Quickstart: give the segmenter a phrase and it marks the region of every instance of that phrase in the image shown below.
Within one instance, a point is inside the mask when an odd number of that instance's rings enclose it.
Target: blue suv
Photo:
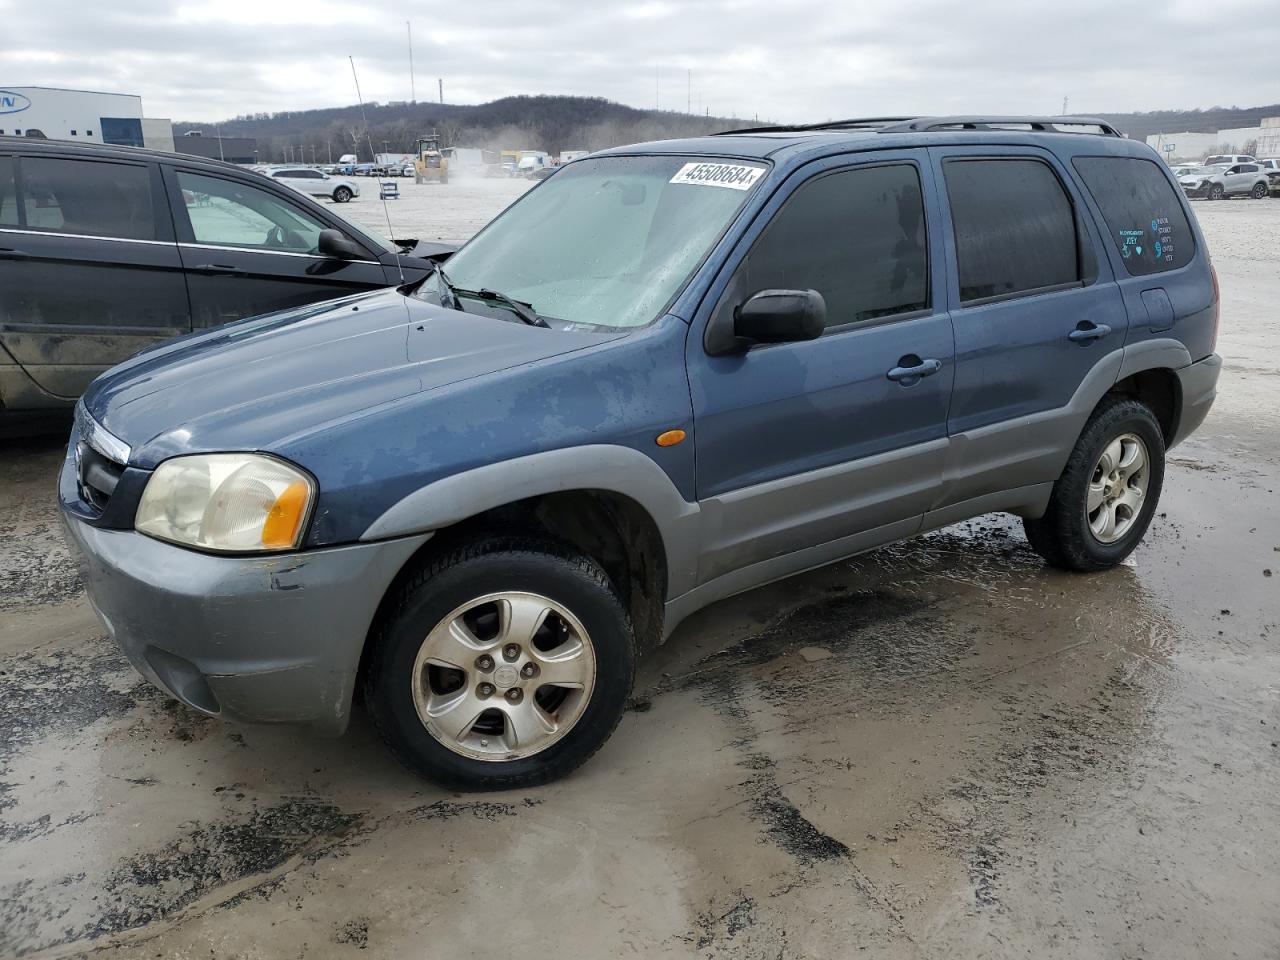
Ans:
[[[1030,544],[1056,567],[1093,572],[1118,564],[1144,535],[1160,496],[1166,451],[1200,425],[1213,400],[1221,361],[1214,353],[1219,299],[1204,240],[1178,186],[1153,150],[1092,119],[952,117],[860,120],[629,146],[567,164],[492,221],[441,268],[399,288],[268,314],[156,346],[98,377],[80,402],[59,493],[96,610],[137,670],[205,714],[342,732],[358,691],[393,752],[418,773],[452,788],[513,788],[565,775],[605,743],[623,713],[638,659],[696,609],[755,586],[992,510],[1021,515]]]

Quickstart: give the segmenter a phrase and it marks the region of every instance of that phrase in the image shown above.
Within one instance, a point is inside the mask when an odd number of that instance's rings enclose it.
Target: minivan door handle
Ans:
[[[21,250],[9,248],[0,247],[0,260],[19,260],[29,258],[29,254]]]
[[[937,359],[927,359],[921,360],[917,355],[908,355],[900,358],[899,364],[885,374],[889,380],[908,386],[912,385],[924,377],[930,376],[940,371],[943,363]]]
[[[1086,342],[1104,337],[1110,334],[1112,328],[1105,324],[1097,324],[1086,320],[1079,323],[1068,335],[1068,339],[1074,342]]]
[[[245,273],[244,268],[233,265],[207,264],[201,264],[191,268],[192,271],[199,272],[211,275],[236,275]]]

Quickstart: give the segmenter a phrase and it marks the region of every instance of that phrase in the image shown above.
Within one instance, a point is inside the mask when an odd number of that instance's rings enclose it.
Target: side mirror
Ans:
[[[775,343],[813,340],[821,336],[825,326],[826,314],[825,299],[815,290],[788,290],[770,289],[757,292],[734,311],[734,333],[737,338],[753,343]]]
[[[344,260],[363,259],[366,255],[362,248],[335,229],[326,229],[321,231],[318,237],[318,254],[324,258]]]

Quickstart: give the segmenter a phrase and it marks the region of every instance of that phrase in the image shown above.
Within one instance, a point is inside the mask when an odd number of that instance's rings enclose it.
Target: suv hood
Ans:
[[[154,347],[99,376],[84,395],[85,408],[106,430],[132,447],[131,464],[149,468],[168,457],[184,453],[235,450],[269,450],[289,439],[408,396],[608,341],[617,335],[562,332],[434,306],[390,290],[293,309],[230,324]]]

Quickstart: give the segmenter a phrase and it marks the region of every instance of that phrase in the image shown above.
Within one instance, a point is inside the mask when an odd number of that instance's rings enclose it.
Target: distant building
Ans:
[[[135,95],[43,87],[0,87],[0,135],[41,136],[50,139],[90,142],[173,150],[171,122],[166,119],[144,118],[141,98]]]
[[[1213,153],[1252,153],[1259,157],[1280,157],[1280,117],[1262,118],[1259,126],[1223,129],[1213,132],[1196,132],[1164,133],[1149,135],[1145,141],[1171,163],[1201,160]]]
[[[247,137],[229,137],[205,136],[203,131],[192,131],[183,136],[175,137],[171,149],[178,153],[239,164],[252,164],[257,162],[257,138]]]

